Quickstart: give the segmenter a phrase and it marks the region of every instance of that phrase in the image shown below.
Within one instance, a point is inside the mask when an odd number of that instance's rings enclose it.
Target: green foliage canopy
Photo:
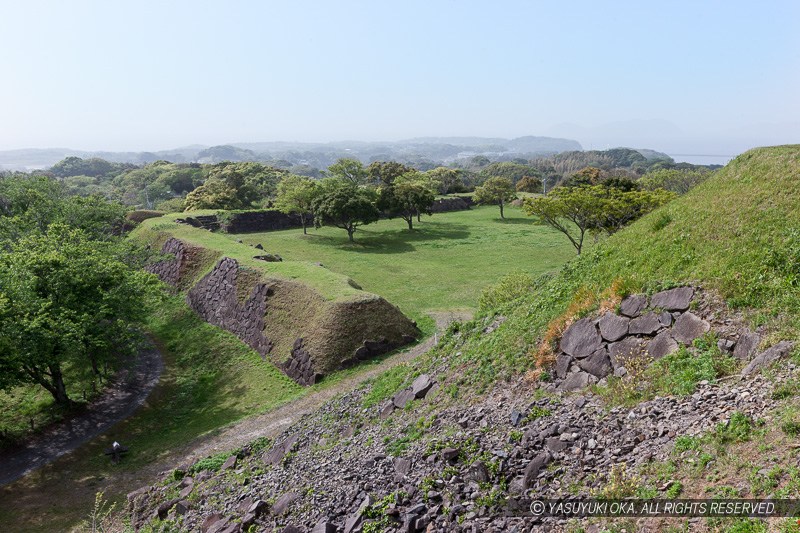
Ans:
[[[324,224],[331,225],[346,230],[350,242],[354,241],[353,236],[358,227],[375,222],[380,218],[380,212],[376,206],[377,194],[374,190],[357,186],[351,180],[334,178],[325,178],[320,185],[320,191],[313,201],[313,211],[315,215],[315,225],[319,227]]]

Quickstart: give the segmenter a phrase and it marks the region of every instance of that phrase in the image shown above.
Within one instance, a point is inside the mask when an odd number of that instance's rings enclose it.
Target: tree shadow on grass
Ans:
[[[340,244],[341,248],[360,253],[375,254],[399,254],[416,250],[415,244],[420,244],[437,241],[450,240],[460,240],[468,238],[471,234],[468,226],[461,224],[452,224],[432,226],[423,224],[411,230],[403,230],[389,233],[385,232],[370,232],[368,228],[358,231],[355,236],[356,242]]]
[[[494,219],[492,221],[500,224],[517,225],[535,225],[535,222],[533,218],[512,218],[500,219],[499,217]]]

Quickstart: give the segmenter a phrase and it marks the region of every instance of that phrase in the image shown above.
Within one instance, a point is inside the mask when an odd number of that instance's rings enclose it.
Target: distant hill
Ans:
[[[153,152],[118,152],[73,150],[68,148],[29,149],[0,151],[0,169],[25,170],[48,167],[69,156],[85,158],[98,157],[112,162],[141,164],[161,160],[179,163],[185,162],[252,161],[278,163],[282,166],[309,165],[319,168],[325,168],[341,157],[355,157],[366,163],[378,160],[394,160],[417,165],[433,165],[475,155],[531,157],[554,154],[565,151],[583,150],[581,145],[575,140],[546,137],[527,136],[514,139],[471,137],[428,137],[389,142],[341,141],[324,143],[288,142],[245,142],[214,146],[195,145]]]

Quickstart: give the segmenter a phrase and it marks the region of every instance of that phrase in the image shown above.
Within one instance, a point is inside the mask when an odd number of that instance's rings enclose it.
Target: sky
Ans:
[[[272,141],[398,140],[419,136],[487,136],[511,138],[526,135],[568,136],[588,148],[628,146],[678,153],[731,155],[757,145],[800,143],[800,1],[769,1],[482,1],[452,0],[316,1],[163,1],[0,0],[0,150],[55,147],[89,150],[159,150],[194,144]]]

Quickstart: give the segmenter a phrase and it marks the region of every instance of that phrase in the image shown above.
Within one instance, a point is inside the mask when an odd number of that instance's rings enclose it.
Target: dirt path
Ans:
[[[163,368],[163,362],[160,352],[153,348],[141,352],[134,366],[129,370],[122,370],[103,396],[90,404],[85,410],[62,423],[55,424],[31,439],[24,445],[0,451],[0,486],[7,484],[75,449],[82,444],[103,433],[115,424],[131,416],[144,401],[158,382]]]
[[[380,374],[390,368],[409,361],[431,349],[438,341],[438,336],[451,322],[471,319],[471,313],[463,311],[430,313],[436,321],[437,333],[410,349],[391,356],[365,371],[344,379],[332,386],[302,397],[261,415],[253,416],[231,426],[224,428],[219,432],[197,439],[187,446],[185,452],[178,455],[189,462],[218,453],[236,449],[260,437],[273,437],[291,425],[304,415],[312,412],[326,402],[343,392],[352,390],[364,381]]]

